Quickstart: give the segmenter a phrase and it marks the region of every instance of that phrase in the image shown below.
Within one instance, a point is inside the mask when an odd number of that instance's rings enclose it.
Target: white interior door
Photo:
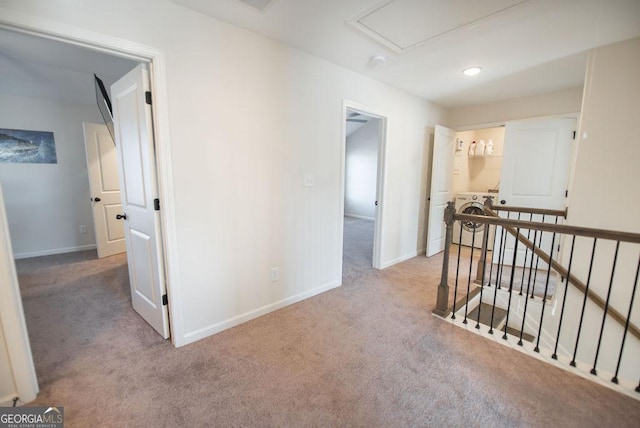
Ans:
[[[565,194],[567,186],[571,147],[575,125],[575,118],[566,119],[545,119],[510,122],[506,123],[499,197],[499,201],[511,206],[532,207],[561,210],[565,208]]]
[[[452,188],[453,166],[455,147],[455,139],[456,131],[447,128],[436,124],[435,130],[433,155],[431,169],[432,173],[429,206],[428,228],[427,233],[427,246],[426,255],[429,257],[443,250],[445,245],[446,233],[446,226],[444,223],[444,211],[448,202],[452,200],[453,196]]]
[[[120,181],[122,206],[123,211],[120,215],[124,226],[132,301],[133,307],[155,330],[165,338],[169,338],[169,330],[165,279],[164,274],[159,204],[155,202],[158,194],[151,110],[151,105],[146,103],[146,94],[149,90],[149,74],[145,65],[141,64],[111,86],[117,155]]]
[[[122,222],[116,219],[116,215],[122,212],[116,148],[112,138],[106,126],[102,124],[83,123],[85,144],[95,232],[98,258],[106,257],[126,251],[126,245],[124,235],[124,228]]]
[[[572,142],[577,123],[573,117],[564,119],[542,119],[510,122],[506,124],[498,208],[501,203],[512,206],[561,210],[565,209],[565,201],[568,182]],[[507,233],[504,260],[504,264],[512,264],[515,239]],[[540,247],[551,255],[551,234],[544,234]],[[524,261],[525,248],[519,248],[516,264],[521,266]],[[544,222],[555,222],[555,217],[546,216]],[[542,216],[533,216],[533,221],[542,221]],[[496,242],[500,242],[501,234],[497,233]],[[554,255],[558,250],[558,246],[554,245]],[[495,251],[494,258],[499,255]],[[506,218],[506,213],[500,215]],[[522,219],[529,220],[529,216]]]

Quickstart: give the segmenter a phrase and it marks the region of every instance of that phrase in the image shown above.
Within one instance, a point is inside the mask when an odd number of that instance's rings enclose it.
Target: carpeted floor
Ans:
[[[594,426],[638,427],[640,402],[472,334],[432,316],[442,258],[419,256],[380,272],[370,268],[371,253],[368,248],[360,253],[345,252],[344,286],[179,349],[164,341],[131,310],[124,255],[97,261],[94,252],[18,261],[19,277],[41,392],[34,405],[64,405],[67,426],[292,426],[358,426],[395,427],[438,426]],[[346,238],[345,247],[359,244]]]

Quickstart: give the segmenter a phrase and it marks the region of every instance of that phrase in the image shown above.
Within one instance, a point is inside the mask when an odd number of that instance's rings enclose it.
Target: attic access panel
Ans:
[[[398,53],[414,48],[442,35],[471,25],[524,3],[530,0],[387,0],[348,23],[378,42]]]

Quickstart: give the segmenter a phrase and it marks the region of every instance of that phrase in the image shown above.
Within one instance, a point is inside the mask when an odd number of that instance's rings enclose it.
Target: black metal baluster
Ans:
[[[487,286],[491,288],[491,282],[493,271],[493,267],[494,265],[493,260],[495,245],[496,235],[495,237],[497,230],[497,225],[495,225],[494,230],[494,237],[491,255],[492,256],[492,260],[490,261],[490,265],[488,278],[488,282]],[[490,225],[486,225],[490,227],[492,226]],[[486,262],[486,257],[485,260]],[[486,274],[486,269],[485,272]]]
[[[525,246],[525,254],[524,258],[522,274],[520,290],[519,295],[521,296],[523,295],[524,283],[525,276],[526,272],[526,268],[528,253],[528,248],[529,247]],[[529,240],[530,236],[531,229],[527,229],[527,240]],[[530,220],[528,221],[532,222],[533,213],[530,214]],[[527,291],[527,296],[528,294],[528,289]],[[533,258],[533,253],[532,256]]]
[[[559,318],[559,322],[556,340],[554,351],[552,355],[552,359],[557,359],[557,352],[559,344],[559,340],[563,319],[563,318],[568,291],[572,265],[575,243],[576,239],[576,235],[573,235],[569,260],[566,279],[561,312]]]
[[[472,232],[472,236],[470,261],[468,275],[467,293],[466,297],[465,316],[463,323],[467,324],[468,311],[470,288],[472,272],[473,262],[474,249],[475,241],[475,222],[473,228],[474,232]]]
[[[501,258],[499,261],[498,268],[497,267],[498,275],[497,288],[499,289],[503,288],[501,286],[502,278],[504,263],[504,258],[506,254],[507,235],[504,227],[502,231],[501,242],[501,246],[500,250]],[[507,219],[511,218],[510,217],[510,212],[507,212]]]
[[[502,338],[506,341],[508,338],[507,333],[509,317],[510,308],[512,296],[513,283],[515,272],[515,268],[517,256],[517,249],[519,240],[515,238],[513,260],[512,262],[510,279],[509,292],[508,304],[507,311],[504,334]],[[517,228],[516,235],[517,237],[520,232],[520,228]]]
[[[607,314],[613,284],[620,244],[620,241],[616,241],[616,246],[613,263],[610,281],[605,304],[604,311],[601,328],[595,357],[593,367],[590,372],[592,375],[597,375],[596,367],[602,340]]]
[[[530,298],[534,299],[535,286],[537,278],[538,269],[540,257],[538,256],[537,256],[533,282],[533,287],[531,291],[531,294]],[[539,239],[538,248],[541,248],[542,240],[543,236],[543,232],[541,231]],[[545,214],[542,215],[542,221],[540,222],[544,223],[545,221]]]
[[[489,334],[493,334],[493,327],[495,311],[496,304],[498,291],[499,287],[498,286],[498,282],[496,282],[496,286],[494,289],[494,295],[490,325]],[[504,236],[505,231],[503,227],[502,226],[501,233],[501,237]],[[492,251],[495,251],[495,235],[494,238],[494,250]],[[498,263],[500,259],[500,253],[498,256]],[[498,225],[496,225],[496,233],[497,235],[497,231]],[[496,268],[496,273],[498,270],[498,268]],[[493,268],[493,263],[492,265],[492,270]],[[500,250],[501,252],[501,247]]]
[[[539,352],[539,346],[542,328],[544,316],[546,305],[546,300],[548,292],[548,288],[550,279],[551,269],[551,264],[549,263],[545,285],[544,296],[543,295],[542,306],[541,316],[540,318],[538,335],[535,348],[534,347],[534,352]],[[554,232],[552,236],[552,240],[551,245],[552,253],[555,244],[556,233]],[[553,260],[552,254],[551,252],[551,258],[550,262]]]
[[[586,304],[587,300],[593,266],[593,262],[595,254],[597,242],[597,238],[594,238],[594,240],[588,273],[587,280],[585,287],[583,303],[578,329],[574,351],[573,357],[570,363],[571,366],[576,367],[576,363],[575,361],[578,349],[579,342],[581,330],[583,322]]]
[[[492,257],[490,270],[489,275],[489,284],[487,285],[491,286],[491,280],[493,272],[493,268],[494,264],[493,261],[496,245],[495,245],[497,237],[497,235],[498,225],[495,225],[494,230],[493,242],[492,251]]]
[[[487,245],[484,245],[483,252],[482,256],[484,261],[482,280],[480,290],[480,303],[478,307],[478,316],[477,323],[475,327],[476,329],[480,329],[481,306],[482,306],[483,297],[484,279],[486,267]],[[488,240],[489,229],[488,224],[485,226],[483,238],[483,242],[486,244]]]
[[[532,251],[532,255],[531,259],[530,264],[528,279],[527,283],[526,296],[528,296],[529,290],[531,283],[533,269],[533,265],[536,245],[537,237],[537,230],[534,230],[533,246]],[[528,303],[529,299],[525,297],[525,304],[522,323],[518,345],[523,346],[523,339]]]
[[[462,227],[462,221],[460,221],[460,236],[458,246],[457,264],[456,269],[455,285],[454,292],[453,310],[451,319],[455,320],[455,314],[457,309],[455,306],[457,303],[457,293],[459,273],[461,255]]]
[[[618,384],[618,375],[621,363],[626,337],[628,330],[632,312],[636,290],[637,288],[640,271],[640,260],[639,258],[638,267],[636,271],[634,284],[631,295],[629,309],[627,315],[623,336],[620,349],[619,358],[617,364],[616,370],[614,376],[611,380],[613,383]],[[640,384],[637,390],[636,388],[636,392],[640,392]]]

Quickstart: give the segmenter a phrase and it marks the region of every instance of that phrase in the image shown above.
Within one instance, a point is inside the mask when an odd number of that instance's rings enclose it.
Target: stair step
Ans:
[[[453,312],[455,313],[456,312],[466,304],[467,300],[467,296],[464,296],[458,300],[455,304],[453,308]],[[470,291],[469,295],[468,300],[472,300],[474,297],[480,293],[480,287],[475,287]]]
[[[505,326],[500,330],[504,332],[506,327],[506,332],[516,337],[520,337],[521,331],[511,327],[508,327]],[[532,335],[527,333],[523,333],[522,335],[522,339],[529,342],[533,343],[535,339],[536,338]]]
[[[478,322],[478,313],[480,313],[480,324],[489,326],[491,323],[492,310],[493,306],[485,303],[481,303],[481,304],[477,306],[468,314],[467,318]],[[504,309],[496,307],[495,312],[493,316],[493,328],[498,328],[503,322],[506,318],[508,312]]]
[[[512,290],[518,292],[522,291],[523,293],[527,291],[527,286],[529,286],[529,294],[531,294],[531,288],[533,288],[533,295],[542,298],[545,296],[545,287],[546,289],[546,296],[547,300],[552,298],[556,292],[557,286],[560,280],[560,275],[553,271],[549,275],[549,283],[547,288],[547,279],[548,271],[540,269],[536,271],[534,268],[529,280],[530,269],[517,266],[515,268]],[[500,277],[499,286],[503,289],[509,289],[510,285],[512,267],[507,265],[503,265]],[[496,279],[498,275],[498,265],[494,263],[493,267],[488,269],[487,276],[492,272],[491,282],[492,286],[496,284]]]

